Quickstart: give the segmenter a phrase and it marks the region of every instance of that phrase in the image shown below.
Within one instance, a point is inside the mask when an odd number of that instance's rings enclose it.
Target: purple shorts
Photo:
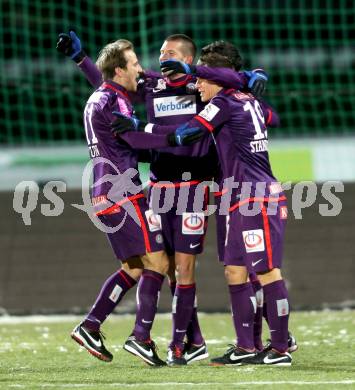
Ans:
[[[156,216],[148,207],[147,201],[145,197],[141,197],[130,201],[129,208],[119,207],[112,212],[103,214],[99,216],[100,221],[107,227],[120,227],[115,233],[107,233],[108,239],[118,260],[125,260],[134,256],[141,256],[147,253],[161,251],[165,249],[164,247],[160,220],[159,216]],[[135,219],[131,216],[135,213]]]
[[[246,215],[242,208],[237,205],[231,207],[230,213],[226,218],[226,226],[224,236],[218,237],[218,241],[224,241],[223,263],[226,265],[247,266],[249,273],[261,273],[269,271],[274,268],[281,268],[282,264],[283,246],[284,236],[287,218],[287,207],[285,195],[281,194],[280,199],[275,201],[275,198],[266,198],[260,201],[248,201],[249,206],[253,206],[258,211],[256,215]]]
[[[208,202],[209,190],[207,186],[199,185],[198,181],[175,183],[168,184],[158,183],[151,183],[148,196],[150,208],[154,210],[159,206],[159,215],[161,218],[161,223],[164,242],[168,255],[172,255],[177,252],[196,255],[202,253],[205,235],[207,230],[207,217],[205,212],[207,207]]]

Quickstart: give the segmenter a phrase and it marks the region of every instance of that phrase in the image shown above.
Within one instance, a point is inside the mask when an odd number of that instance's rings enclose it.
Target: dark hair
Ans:
[[[221,41],[216,41],[202,48],[199,63],[205,65],[212,67],[224,67],[231,68],[237,71],[241,70],[242,64],[242,58],[238,49],[231,43],[220,40]]]
[[[167,41],[179,41],[183,44],[183,48],[185,52],[186,55],[190,55],[193,57],[195,57],[197,50],[196,44],[194,42],[190,37],[184,34],[174,34],[169,36],[164,40]]]
[[[115,68],[117,67],[125,69],[127,65],[127,61],[124,53],[128,50],[134,50],[133,44],[129,41],[124,39],[119,39],[114,42],[107,45],[101,50],[98,58],[96,64],[98,68],[102,74],[104,80],[111,79],[115,76]]]

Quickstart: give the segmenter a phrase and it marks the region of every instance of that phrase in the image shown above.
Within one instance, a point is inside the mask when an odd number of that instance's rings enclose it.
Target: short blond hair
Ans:
[[[102,74],[104,80],[113,78],[115,74],[115,68],[117,67],[125,69],[127,65],[127,61],[124,54],[128,50],[134,50],[134,46],[130,41],[123,39],[119,39],[114,42],[110,43],[103,48],[100,52],[99,56],[96,62],[98,68]]]

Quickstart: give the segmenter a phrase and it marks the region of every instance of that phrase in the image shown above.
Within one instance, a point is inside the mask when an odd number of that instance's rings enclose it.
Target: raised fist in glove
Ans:
[[[82,50],[82,46],[80,40],[74,31],[70,29],[69,34],[63,33],[58,34],[58,39],[56,49],[60,52],[74,60],[76,63],[80,63],[87,54]]]

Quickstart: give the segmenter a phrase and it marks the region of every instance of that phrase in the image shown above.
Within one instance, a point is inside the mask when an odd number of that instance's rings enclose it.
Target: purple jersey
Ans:
[[[139,84],[137,95],[145,104],[149,122],[161,125],[178,125],[188,121],[204,108],[205,104],[200,99],[195,87],[196,78],[188,75],[173,81],[160,77],[154,72],[147,72],[147,77]],[[202,180],[213,177],[216,171],[217,159],[212,139],[207,137],[201,142],[192,146],[175,148],[168,147],[153,151],[151,166],[152,181],[167,180],[177,182],[181,181],[183,172],[191,172],[191,180]],[[243,88],[247,84],[247,79],[243,73],[237,73],[230,69],[220,68],[218,70],[202,66],[197,66],[197,76],[214,81],[225,87]],[[99,83],[102,75],[87,56],[79,66],[91,83]]]
[[[255,188],[256,183],[261,182],[270,184],[276,181],[271,170],[267,148],[268,142],[266,126],[275,127],[279,124],[278,115],[266,103],[257,101],[253,95],[233,90],[221,90],[201,112],[188,122],[190,127],[198,127],[206,132],[208,137],[213,133],[218,152],[220,165],[222,172],[218,180],[219,184],[223,184],[223,179],[232,178],[239,182],[251,182]],[[163,134],[174,130],[175,126],[165,126],[153,125],[152,132],[156,134]],[[267,187],[265,194],[274,192]]]
[[[198,126],[209,133],[214,133],[221,167],[224,178],[231,178],[240,183],[251,182],[254,196],[265,196],[280,192],[280,186],[272,186],[276,181],[271,169],[268,152],[268,141],[266,123],[279,120],[276,115],[272,118],[272,111],[257,100],[251,94],[230,90],[222,90],[212,99],[202,112],[201,112],[190,121],[189,125],[194,127]],[[265,192],[255,193],[258,182],[266,184]],[[265,114],[269,115],[265,121]]]
[[[123,183],[124,176],[119,177],[130,168],[132,168],[138,171],[138,152],[136,149],[143,149],[168,146],[166,136],[132,132],[122,135],[119,140],[115,138],[111,132],[110,124],[116,117],[111,112],[118,111],[127,116],[131,117],[133,113],[133,109],[126,90],[121,86],[112,81],[106,82],[91,95],[86,104],[84,112],[84,121],[86,136],[88,144],[90,156],[93,160],[94,166],[94,176],[93,197],[107,196],[113,184],[112,179],[114,177],[122,181],[117,184],[131,185],[131,191],[128,187],[124,189],[125,196],[137,193],[137,186],[141,186],[141,182],[138,174],[131,177]]]
[[[203,109],[204,105],[195,91],[195,79],[190,76],[185,76],[173,81],[161,78],[155,78],[147,79],[144,85],[145,101],[148,121],[155,124],[164,125],[178,125],[190,120],[197,113]],[[163,181],[167,180],[175,182],[181,182],[183,172],[191,172],[191,180],[202,180],[214,177],[217,160],[215,149],[210,139],[206,138],[203,142],[195,145],[176,148],[171,147],[153,151],[151,165],[151,179],[154,181]],[[200,157],[192,157],[196,155]]]

